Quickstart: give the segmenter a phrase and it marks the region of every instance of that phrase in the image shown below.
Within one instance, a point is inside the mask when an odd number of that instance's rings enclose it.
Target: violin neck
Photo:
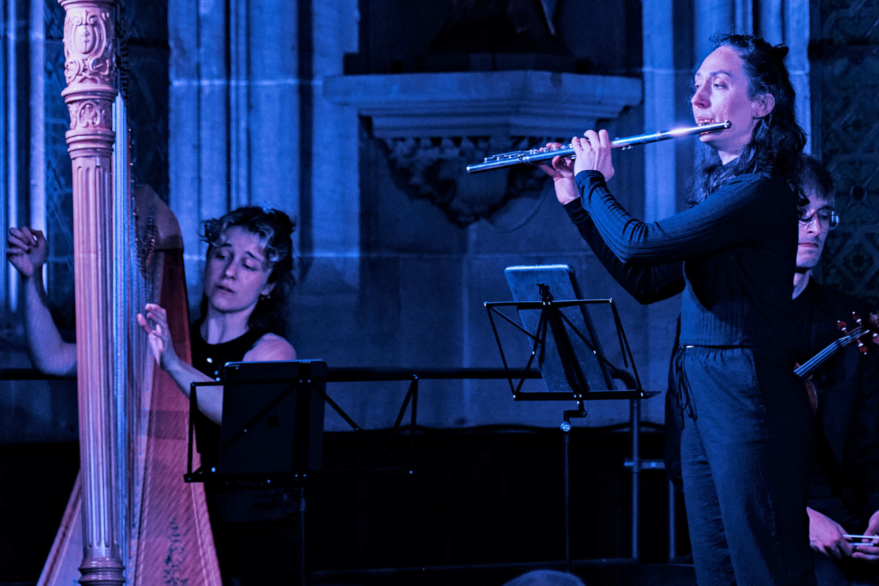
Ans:
[[[859,327],[852,332],[834,341],[802,365],[794,370],[794,373],[801,378],[805,378],[812,374],[815,370],[840,349],[844,347],[856,339],[864,333],[864,328]]]

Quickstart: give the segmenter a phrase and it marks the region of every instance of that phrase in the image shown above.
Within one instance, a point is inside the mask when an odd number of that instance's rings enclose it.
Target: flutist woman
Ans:
[[[556,194],[579,231],[614,277],[643,304],[661,300],[683,291],[681,345],[676,354],[677,385],[683,404],[682,461],[686,505],[698,582],[701,586],[814,584],[806,510],[808,477],[812,455],[812,417],[807,394],[792,372],[793,363],[785,323],[790,302],[797,247],[797,197],[787,178],[805,143],[804,131],[796,123],[793,91],[783,59],[788,50],[751,36],[727,35],[717,39],[714,51],[703,61],[694,77],[692,108],[697,124],[732,121],[731,129],[699,136],[705,150],[696,169],[690,209],[651,224],[634,219],[614,198],[606,183],[614,174],[607,131],[589,131],[572,141],[577,159],[555,158],[547,172],[554,178]]]

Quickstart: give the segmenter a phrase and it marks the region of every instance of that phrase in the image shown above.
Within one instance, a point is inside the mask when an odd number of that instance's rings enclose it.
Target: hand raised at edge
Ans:
[[[10,227],[7,242],[7,258],[25,280],[38,273],[47,260],[48,256],[47,244],[42,231],[29,229],[26,225],[20,228]]]

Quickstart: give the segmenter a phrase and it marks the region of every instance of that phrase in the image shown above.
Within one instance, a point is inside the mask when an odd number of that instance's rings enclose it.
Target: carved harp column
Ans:
[[[83,559],[80,567],[82,584],[121,585],[125,582],[118,522],[120,512],[113,464],[117,457],[114,411],[113,363],[114,343],[110,306],[112,281],[112,192],[111,159],[115,135],[112,129],[112,104],[117,92],[115,88],[114,20],[115,0],[58,0],[66,12],[64,28],[65,76],[68,86],[62,93],[71,115],[70,129],[66,134],[73,171],[74,254],[79,418],[82,495]]]

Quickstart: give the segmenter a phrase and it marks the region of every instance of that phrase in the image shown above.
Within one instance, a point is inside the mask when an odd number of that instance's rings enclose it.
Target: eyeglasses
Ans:
[[[830,231],[834,229],[838,226],[840,219],[836,211],[824,209],[820,209],[805,218],[802,211],[800,211],[799,223],[805,226],[809,224],[814,220],[817,220],[821,229]]]

